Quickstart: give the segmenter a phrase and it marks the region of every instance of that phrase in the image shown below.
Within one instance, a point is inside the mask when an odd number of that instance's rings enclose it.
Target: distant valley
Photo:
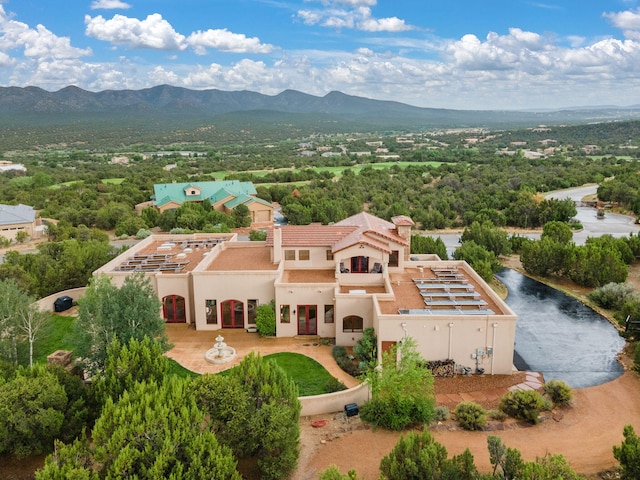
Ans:
[[[6,148],[25,148],[27,139],[43,144],[57,143],[62,137],[67,142],[109,142],[116,138],[118,143],[155,142],[170,135],[177,136],[176,141],[191,142],[195,141],[238,142],[260,138],[271,140],[302,137],[313,134],[331,134],[352,132],[417,131],[457,128],[507,129],[532,127],[540,125],[572,125],[640,119],[640,106],[625,107],[605,106],[553,111],[485,111],[421,108],[397,102],[376,100],[333,92],[321,97],[290,90],[271,96],[249,91],[193,90],[165,85],[139,90],[115,90],[91,92],[72,86],[51,93],[37,87],[0,87],[0,140]]]

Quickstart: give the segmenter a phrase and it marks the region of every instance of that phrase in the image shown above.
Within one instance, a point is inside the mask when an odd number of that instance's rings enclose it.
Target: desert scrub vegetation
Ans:
[[[567,406],[571,403],[573,392],[569,385],[562,381],[552,379],[543,385],[543,391],[556,406]]]
[[[514,390],[505,394],[501,399],[499,409],[513,418],[529,421],[534,424],[539,422],[539,416],[542,411],[550,410],[551,406],[551,402],[544,398],[538,391],[532,390]]]
[[[480,430],[487,424],[486,415],[486,410],[480,405],[474,402],[462,402],[457,405],[454,412],[456,419],[465,430]]]

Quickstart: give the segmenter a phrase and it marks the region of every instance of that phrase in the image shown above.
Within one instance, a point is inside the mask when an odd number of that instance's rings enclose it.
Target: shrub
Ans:
[[[332,348],[332,354],[338,365],[341,369],[350,375],[356,377],[360,376],[362,373],[360,369],[347,354],[345,346],[337,346],[337,345]]]
[[[437,406],[435,410],[435,420],[438,421],[445,421],[449,419],[450,417],[450,412],[448,406],[444,406],[440,405],[442,406]]]
[[[383,398],[373,398],[362,405],[359,412],[361,418],[377,427],[381,427],[389,430],[400,431],[408,427],[419,424],[429,424],[433,417],[433,407],[429,399],[413,399],[398,397],[385,397]]]
[[[571,387],[562,381],[552,379],[543,386],[543,390],[546,395],[550,398],[554,405],[565,406],[569,405],[571,401],[572,397],[572,391]]]
[[[146,238],[152,234],[152,233],[150,230],[146,229],[139,229],[136,234],[135,237],[137,239],[142,239]]]
[[[359,367],[362,371],[375,367],[377,360],[377,337],[374,328],[365,328],[362,338],[358,341],[354,347],[354,351],[359,361]]]
[[[330,393],[342,391],[347,389],[347,387],[335,377],[330,378],[332,379],[327,380],[325,387],[325,392]]]
[[[628,301],[638,299],[639,295],[633,286],[633,285],[626,283],[609,283],[601,287],[597,288],[588,294],[588,298],[603,308],[614,310],[619,310]]]
[[[634,360],[633,369],[638,372],[640,372],[640,342],[636,344],[634,352]]]
[[[486,424],[486,410],[481,406],[474,402],[462,402],[457,405],[454,412],[457,420],[465,430],[481,430]]]
[[[550,409],[550,403],[538,392],[534,390],[515,390],[509,392],[502,397],[499,408],[508,415],[518,419],[526,420],[537,424],[539,415],[541,411]]]
[[[500,410],[497,410],[493,409],[495,410],[490,410],[488,413],[489,418],[490,418],[497,421],[502,421],[506,420],[507,416],[505,413]]]
[[[358,480],[358,476],[356,470],[350,470],[347,474],[342,474],[337,466],[331,464],[327,469],[323,471],[318,474],[318,480]]]
[[[265,231],[251,229],[249,233],[249,240],[252,241],[265,241],[267,237],[267,232]]]
[[[273,300],[268,304],[259,305],[256,310],[256,329],[261,336],[276,336],[276,326],[275,305]]]

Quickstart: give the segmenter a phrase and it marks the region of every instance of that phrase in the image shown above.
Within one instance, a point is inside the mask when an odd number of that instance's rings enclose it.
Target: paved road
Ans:
[[[625,237],[632,233],[637,235],[640,231],[640,226],[636,224],[634,217],[607,212],[603,219],[597,219],[595,208],[579,206],[579,203],[584,196],[595,194],[597,190],[597,185],[593,185],[555,192],[548,194],[546,198],[564,199],[569,198],[575,201],[578,205],[576,219],[580,221],[584,227],[583,231],[574,233],[574,240],[576,244],[583,245],[588,237],[598,237],[605,234],[610,234],[615,237]]]
[[[635,223],[635,219],[629,216],[611,213],[607,212],[605,219],[597,219],[595,208],[579,206],[580,201],[585,197],[596,193],[597,189],[597,185],[590,185],[581,187],[554,192],[546,195],[547,198],[563,199],[567,198],[571,198],[578,204],[576,208],[577,212],[576,219],[581,222],[584,227],[582,231],[574,233],[574,242],[578,245],[584,245],[588,237],[598,237],[605,234],[610,234],[616,237],[625,237],[632,233],[636,235],[640,233],[640,226]],[[460,233],[452,233],[450,234],[430,234],[428,235],[441,238],[445,245],[450,258],[459,244]],[[530,233],[525,235],[532,239],[540,239],[540,233]]]

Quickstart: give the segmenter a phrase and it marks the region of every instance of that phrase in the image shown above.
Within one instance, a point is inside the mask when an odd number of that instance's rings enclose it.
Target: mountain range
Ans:
[[[293,90],[287,90],[272,96],[249,91],[193,90],[165,85],[137,90],[111,90],[91,92],[71,85],[52,93],[37,87],[0,87],[0,121],[5,125],[22,117],[64,121],[65,115],[102,116],[118,115],[124,122],[129,117],[163,116],[194,117],[220,120],[227,116],[259,119],[267,122],[271,114],[280,121],[286,118],[295,124],[296,118],[309,122],[310,115],[329,120],[333,119],[350,128],[359,124],[365,127],[380,129],[408,128],[412,129],[476,127],[495,128],[510,128],[532,126],[543,124],[577,124],[640,119],[640,106],[622,107],[611,106],[583,107],[553,111],[489,111],[423,108],[392,101],[384,101],[349,95],[335,91],[322,96],[316,96]]]

